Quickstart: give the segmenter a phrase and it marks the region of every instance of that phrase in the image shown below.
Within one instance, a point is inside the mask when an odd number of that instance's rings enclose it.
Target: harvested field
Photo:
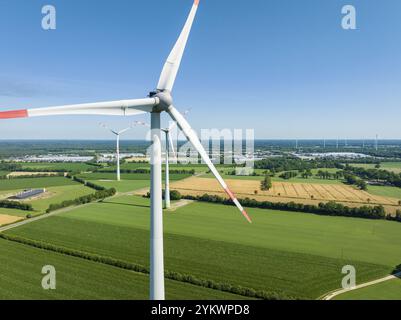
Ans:
[[[283,182],[273,182],[273,188],[268,191],[260,191],[260,181],[248,180],[227,180],[227,183],[238,198],[250,197],[260,201],[285,202],[295,202],[307,204],[316,204],[323,202],[334,201],[348,205],[352,207],[361,206],[365,204],[385,206],[389,213],[393,212],[400,207],[398,204],[399,199],[369,194],[368,192],[359,190],[347,185],[299,183]],[[225,194],[216,180],[207,178],[193,177],[172,183],[171,189],[176,190],[183,194],[196,195],[202,195],[206,193],[225,196]]]
[[[56,176],[60,174],[57,172],[32,172],[14,171],[16,172],[12,172],[7,175],[8,178],[18,177],[33,176]]]
[[[4,214],[0,214],[0,226],[8,224],[13,223],[22,219],[21,217],[8,215]]]

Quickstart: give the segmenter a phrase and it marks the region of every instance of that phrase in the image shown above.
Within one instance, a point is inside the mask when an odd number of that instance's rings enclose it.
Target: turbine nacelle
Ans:
[[[170,106],[173,105],[173,99],[170,91],[168,90],[159,90],[151,92],[150,91],[149,97],[157,99],[157,104],[153,107],[153,112],[160,112],[167,111]]]

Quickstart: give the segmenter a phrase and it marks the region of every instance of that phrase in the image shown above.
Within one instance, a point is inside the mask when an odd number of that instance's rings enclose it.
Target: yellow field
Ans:
[[[339,203],[343,203],[352,207],[359,206],[366,204],[385,206],[388,212],[394,212],[398,207],[398,199],[387,197],[372,195],[367,192],[359,190],[351,186],[338,184],[322,184],[302,183],[280,182],[273,182],[273,188],[268,191],[260,191],[260,181],[252,180],[225,180],[233,192],[240,198],[249,197],[260,201],[283,202],[295,202],[307,204],[317,204],[321,202],[335,201]],[[216,180],[209,178],[192,177],[187,179],[175,182],[171,184],[171,190],[176,190],[185,195],[202,195],[206,193],[224,196],[226,195]]]
[[[3,225],[12,223],[18,221],[23,219],[20,217],[12,216],[4,214],[0,214],[0,226]]]

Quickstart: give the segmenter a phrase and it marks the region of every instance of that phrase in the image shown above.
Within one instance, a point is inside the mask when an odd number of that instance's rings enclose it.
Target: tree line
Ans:
[[[292,202],[286,203],[279,202],[259,201],[249,198],[239,199],[239,200],[244,207],[296,212],[311,213],[320,215],[335,216],[353,217],[369,219],[377,219],[375,220],[383,219],[392,220],[401,222],[401,211],[397,212],[396,218],[386,213],[384,207],[380,205],[378,206],[371,206],[351,207],[332,201],[325,203],[319,203],[318,205],[304,204]],[[201,196],[184,195],[180,196],[184,199],[227,205],[233,206],[232,201],[221,196],[205,194]]]
[[[0,202],[0,208],[17,209],[25,211],[32,211],[34,210],[31,204],[16,201],[2,200]]]
[[[66,177],[93,189],[97,191],[93,194],[83,196],[70,200],[66,200],[60,203],[54,204],[50,204],[46,212],[47,213],[53,212],[53,211],[72,206],[76,206],[96,201],[102,200],[109,197],[116,195],[116,189],[114,188],[107,189],[102,186],[94,184],[94,183],[86,181],[78,177],[74,176],[67,175]]]

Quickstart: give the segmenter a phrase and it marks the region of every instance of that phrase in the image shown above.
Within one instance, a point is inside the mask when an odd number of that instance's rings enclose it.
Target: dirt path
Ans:
[[[388,276],[372,281],[358,285],[351,289],[340,289],[329,293],[323,296],[320,300],[330,300],[337,296],[341,294],[359,289],[370,286],[380,283],[399,278],[401,277],[401,271],[400,273],[393,275]]]
[[[171,208],[166,210],[169,212],[175,211],[180,208],[188,205],[194,202],[195,201],[191,200],[182,199],[182,200],[175,202],[171,204]]]

